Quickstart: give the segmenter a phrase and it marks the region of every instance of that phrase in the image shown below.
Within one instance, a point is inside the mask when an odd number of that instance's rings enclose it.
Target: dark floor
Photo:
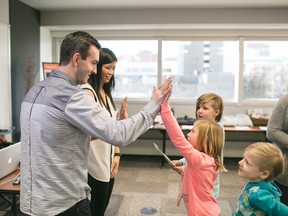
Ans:
[[[161,159],[160,157],[137,156],[127,156],[123,155],[121,159],[120,169],[114,188],[110,203],[106,212],[106,216],[142,216],[146,215],[161,216],[186,216],[186,211],[182,202],[178,208],[176,205],[177,196],[179,191],[180,179],[180,175],[173,171],[167,163],[162,169],[160,165]],[[221,216],[230,216],[236,204],[237,200],[242,188],[246,181],[237,176],[238,164],[239,159],[231,159],[225,158],[225,166],[230,171],[221,175],[221,189],[219,198],[217,200],[221,210]],[[0,197],[0,215],[10,216],[13,215],[7,202]]]

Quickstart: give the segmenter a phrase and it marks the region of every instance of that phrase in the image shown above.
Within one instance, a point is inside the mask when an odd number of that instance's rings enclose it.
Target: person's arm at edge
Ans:
[[[285,120],[286,121],[288,121],[286,117],[287,108],[288,104],[288,94],[280,99],[276,105],[268,122],[266,135],[268,140],[279,145],[280,148],[284,148],[282,147],[288,148],[288,135],[286,131],[284,131]]]

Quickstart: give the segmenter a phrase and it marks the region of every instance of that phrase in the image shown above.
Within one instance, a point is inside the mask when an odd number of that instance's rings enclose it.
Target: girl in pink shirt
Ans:
[[[186,139],[181,129],[173,115],[169,106],[167,97],[161,107],[161,116],[169,136],[172,142],[185,159],[186,159],[187,163],[182,173],[183,177],[182,188],[182,196],[189,216],[220,216],[220,210],[215,199],[212,195],[214,184],[219,171],[224,171],[225,169],[221,159],[221,154],[223,146],[223,131],[220,125],[214,121],[204,120],[199,120],[195,123],[193,128]]]

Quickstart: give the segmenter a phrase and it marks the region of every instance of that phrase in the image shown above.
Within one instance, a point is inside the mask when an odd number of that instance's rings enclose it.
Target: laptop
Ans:
[[[21,142],[18,142],[0,150],[0,167],[1,165],[0,172],[0,179],[8,175],[17,169],[19,165],[20,160]]]

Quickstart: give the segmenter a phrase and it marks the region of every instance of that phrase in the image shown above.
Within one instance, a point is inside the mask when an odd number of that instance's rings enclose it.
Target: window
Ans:
[[[238,41],[160,41],[162,44],[162,80],[166,78],[168,75],[172,75],[174,88],[172,98],[177,99],[195,99],[201,94],[208,92],[214,92],[233,101],[235,93],[235,77],[238,73],[239,67],[239,57],[238,53],[239,48]],[[127,95],[131,98],[147,98],[151,96],[151,90],[153,85],[157,85],[158,67],[158,41],[154,40],[100,40],[102,47],[110,48],[116,55],[118,59],[115,76],[116,82],[114,97],[122,98]]]
[[[111,49],[117,57],[118,61],[116,66],[115,75],[115,90],[112,95],[116,98],[123,98],[128,95],[129,99],[135,98],[150,98],[153,86],[157,86],[158,66],[158,40],[99,40],[102,46]]]
[[[244,79],[244,99],[277,99],[288,91],[288,51],[288,41],[244,41],[244,71],[243,75]]]
[[[207,37],[203,41],[198,37],[194,39],[191,35],[191,39],[186,37],[185,39],[174,37],[165,38],[131,39],[98,39],[102,46],[110,49],[114,52],[118,59],[115,74],[116,86],[113,94],[116,100],[128,96],[130,100],[147,100],[151,97],[152,88],[160,83],[169,75],[173,75],[173,92],[172,99],[178,102],[183,101],[183,103],[195,102],[196,98],[200,95],[207,92],[213,92],[220,95],[226,102],[252,104],[261,100],[269,103],[274,101],[287,92],[288,92],[288,52],[288,40],[271,40],[251,39],[243,37],[236,38],[234,37],[222,39]],[[56,49],[59,49],[61,38],[55,41]]]
[[[162,50],[162,77],[164,78],[171,73],[173,77],[173,99],[185,99],[198,98],[202,93],[213,92],[220,95],[224,98],[234,101],[236,76],[239,70],[239,57],[238,53],[239,47],[239,41],[163,41]]]

